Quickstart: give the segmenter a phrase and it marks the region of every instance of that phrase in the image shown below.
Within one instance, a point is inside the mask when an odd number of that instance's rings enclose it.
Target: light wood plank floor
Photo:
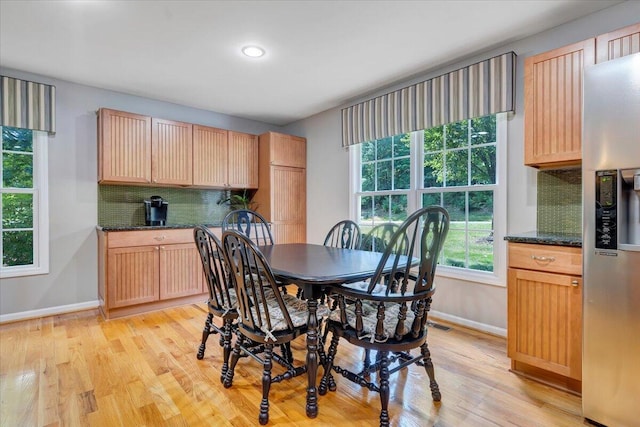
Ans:
[[[221,354],[217,334],[210,337],[205,358],[200,361],[195,358],[205,317],[204,306],[190,305],[106,322],[93,310],[0,325],[0,426],[242,426],[257,425],[261,388],[261,368],[253,359],[244,358],[239,361],[233,388],[224,390],[219,380]],[[430,346],[443,401],[435,405],[430,395],[426,373],[418,365],[402,370],[392,378],[390,412],[393,426],[572,426],[589,425],[582,420],[580,398],[511,374],[504,339],[453,326],[449,331],[430,328]],[[338,391],[319,397],[319,415],[315,420],[305,417],[305,394],[306,376],[272,385],[269,425],[297,426],[378,425],[379,396],[340,377],[336,378]],[[361,363],[363,351],[341,341],[337,364],[354,367]],[[305,338],[299,338],[293,345],[294,357],[304,361]]]

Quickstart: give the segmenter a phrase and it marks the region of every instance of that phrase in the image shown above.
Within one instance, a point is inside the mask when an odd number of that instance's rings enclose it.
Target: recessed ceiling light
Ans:
[[[263,56],[265,54],[265,50],[263,48],[256,46],[252,45],[250,46],[246,46],[242,48],[242,50],[243,54],[249,57],[256,58]]]

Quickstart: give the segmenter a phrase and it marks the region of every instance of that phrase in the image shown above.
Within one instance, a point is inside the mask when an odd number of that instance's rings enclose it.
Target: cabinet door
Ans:
[[[271,165],[287,166],[299,168],[306,168],[306,140],[303,138],[295,136],[276,133],[270,133],[270,147]]]
[[[237,132],[229,131],[228,158],[228,183],[231,188],[258,188],[258,139],[256,135]]]
[[[508,355],[511,359],[544,369],[577,380],[581,380],[582,334],[582,277],[509,268],[508,275]]]
[[[225,187],[228,183],[227,177],[228,171],[228,134],[227,130],[194,125],[193,134],[193,185],[199,186],[216,187]]]
[[[191,185],[193,181],[192,168],[193,162],[192,131],[192,124],[153,118],[152,123],[152,183],[157,184]]]
[[[525,164],[532,166],[557,166],[581,163],[582,95],[583,66],[594,63],[594,38],[525,59],[525,74],[524,78],[525,94]]]
[[[108,249],[108,261],[107,288],[109,309],[156,301],[159,299],[159,281],[158,277],[159,259],[159,251],[157,246],[142,246],[138,247]]]
[[[203,293],[204,288],[202,268],[197,250],[193,243],[182,244],[166,245],[160,247],[160,280],[159,278],[160,299],[162,300]]]
[[[98,118],[99,154],[99,182],[118,182],[151,183],[151,117],[108,109],[100,109]]]
[[[271,220],[275,231],[274,238],[277,243],[289,243],[306,242],[306,169],[295,168],[276,166],[271,166]]]
[[[596,62],[599,63],[625,56],[640,52],[640,22],[627,27],[622,28],[618,30],[601,35],[596,38]]]

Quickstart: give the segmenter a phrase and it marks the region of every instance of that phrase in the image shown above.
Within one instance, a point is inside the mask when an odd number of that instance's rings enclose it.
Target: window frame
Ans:
[[[493,190],[493,228],[494,232],[493,249],[493,272],[487,272],[465,268],[448,266],[440,264],[437,271],[440,276],[497,286],[506,287],[507,266],[506,261],[506,252],[507,246],[504,238],[506,233],[507,207],[507,113],[497,113],[496,118],[496,183],[490,185]],[[421,204],[422,194],[426,192],[422,186],[423,171],[421,167],[424,154],[423,131],[419,130],[411,133],[410,160],[411,173],[409,190],[394,190],[378,192],[367,192],[367,195],[377,195],[378,193],[391,194],[395,192],[409,192],[407,207],[409,213],[414,212]],[[349,211],[354,221],[359,222],[359,208],[358,199],[362,194],[359,186],[361,173],[360,169],[361,143],[349,147],[349,160],[350,170],[349,175],[351,194],[349,205]],[[441,187],[442,192],[482,191],[480,187],[486,190],[488,185],[479,186],[469,185],[458,187]]]
[[[19,192],[33,194],[33,264],[28,265],[4,267],[0,258],[0,278],[7,278],[49,274],[49,240],[48,187],[48,134],[43,131],[31,130],[32,134],[33,164],[33,188],[26,191],[22,189],[7,189],[0,187],[0,194],[11,192],[15,193]],[[0,157],[0,179],[2,179],[2,166]],[[0,230],[1,228],[2,213],[0,209]],[[0,234],[0,248],[2,243]]]

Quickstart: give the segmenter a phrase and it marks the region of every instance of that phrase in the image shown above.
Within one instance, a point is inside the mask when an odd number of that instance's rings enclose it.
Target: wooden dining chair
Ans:
[[[230,362],[223,384],[227,388],[232,385],[236,365],[241,355],[249,355],[263,365],[262,378],[262,399],[260,405],[259,420],[260,424],[267,424],[269,417],[269,392],[272,384],[304,374],[307,370],[306,365],[295,366],[291,353],[285,358],[273,352],[274,346],[290,343],[295,338],[306,333],[308,329],[307,321],[308,317],[307,302],[285,293],[276,281],[270,266],[255,244],[245,235],[233,230],[228,230],[223,233],[222,240],[226,258],[230,267],[238,299],[238,334],[254,342],[259,342],[263,344],[259,350],[245,346],[243,340],[236,340]],[[276,376],[272,375],[272,360],[285,367],[285,372]],[[328,310],[324,307],[318,307],[319,318],[328,316]]]
[[[274,240],[270,226],[267,220],[259,213],[249,209],[240,209],[231,211],[224,216],[221,227],[223,232],[227,230],[234,230],[239,232],[250,238],[256,245],[274,245]]]
[[[237,299],[235,290],[229,286],[230,277],[220,240],[206,226],[195,226],[194,231],[194,238],[200,257],[209,295],[207,302],[208,313],[202,335],[202,340],[197,353],[197,359],[203,359],[209,335],[217,333],[221,334],[220,343],[223,349],[223,363],[221,369],[221,381],[223,381],[228,367],[234,323],[238,317],[237,306]],[[222,319],[222,326],[218,327],[213,321],[214,316]]]
[[[319,394],[323,395],[336,388],[332,371],[368,389],[379,393],[381,402],[380,426],[389,426],[388,402],[390,397],[389,376],[403,368],[422,361],[429,379],[433,401],[439,401],[441,396],[435,375],[427,340],[427,317],[435,290],[434,279],[438,259],[449,228],[449,216],[446,210],[439,206],[431,206],[417,210],[406,219],[392,237],[372,278],[367,281],[364,290],[361,283],[329,287],[330,296],[338,301],[338,309],[331,312],[327,326],[333,334],[324,365],[325,371],[319,387]],[[378,352],[377,361],[359,372],[353,372],[334,364],[340,337],[353,345]],[[408,243],[408,252],[418,263],[406,263],[407,258],[393,249],[406,236]],[[413,358],[408,351],[419,346],[421,353]],[[377,372],[377,384],[369,380],[370,372]],[[400,362],[390,368],[396,361]]]
[[[328,246],[346,249],[358,249],[360,246],[361,231],[359,225],[355,222],[351,220],[342,220],[334,225],[329,231],[326,236],[323,245]]]

